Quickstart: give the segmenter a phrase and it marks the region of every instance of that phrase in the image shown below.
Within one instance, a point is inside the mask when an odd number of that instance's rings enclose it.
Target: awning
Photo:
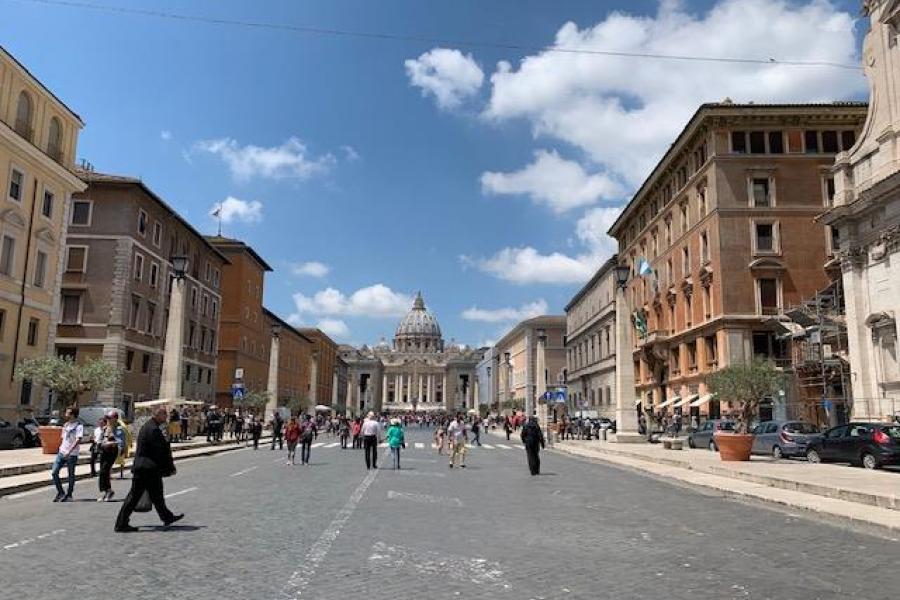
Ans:
[[[190,405],[195,406],[204,404],[204,402],[198,401],[193,401],[182,398],[162,398],[157,400],[140,401],[133,404],[134,408],[145,408],[169,404],[181,406],[182,405]]]
[[[680,396],[676,395],[668,399],[655,407],[656,409],[666,407],[676,402],[681,400]]]
[[[715,397],[715,394],[706,394],[692,401],[690,405],[692,407],[698,407],[703,405],[707,403]]]
[[[682,407],[692,402],[697,400],[700,396],[698,394],[694,394],[683,398],[673,406],[678,407]]]
[[[319,404],[315,406],[315,410],[320,412],[331,411],[332,407],[325,405]]]

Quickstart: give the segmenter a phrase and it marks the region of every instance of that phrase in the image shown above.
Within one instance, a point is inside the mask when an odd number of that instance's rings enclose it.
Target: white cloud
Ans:
[[[522,59],[517,68],[503,61],[491,77],[492,92],[484,117],[494,120],[527,119],[535,135],[564,141],[585,151],[593,163],[613,176],[632,185],[640,184],[700,103],[720,101],[727,96],[738,102],[799,102],[840,100],[866,93],[865,79],[859,71],[820,67],[657,60],[545,51]],[[658,13],[653,17],[633,16],[615,11],[594,26],[582,29],[569,21],[558,30],[554,45],[568,49],[721,57],[825,61],[858,65],[853,15],[843,12],[826,0],[812,0],[803,5],[782,0],[723,0],[704,13],[687,12],[678,1],[662,1]]]
[[[617,198],[622,196],[624,191],[622,186],[606,174],[588,174],[579,163],[561,158],[556,151],[538,150],[535,154],[535,161],[518,171],[509,173],[493,172],[484,172],[481,177],[482,190],[486,193],[495,194],[528,194],[535,203],[548,205],[554,212],[562,213],[571,209],[592,204],[601,199]]]
[[[226,138],[199,141],[194,145],[194,149],[220,157],[227,165],[232,175],[236,180],[245,181],[253,178],[286,179],[290,178],[304,180],[316,175],[327,172],[337,161],[331,153],[316,157],[311,156],[305,144],[298,137],[289,137],[281,146],[263,147],[250,144],[242,146],[233,138]]]
[[[621,211],[621,207],[589,209],[576,224],[576,236],[578,244],[582,247],[582,252],[575,256],[571,256],[558,252],[543,254],[531,246],[505,248],[488,258],[461,257],[465,265],[471,265],[500,279],[518,284],[531,284],[535,283],[562,284],[581,283],[588,280],[596,271],[616,250],[616,242],[605,233]]]
[[[360,155],[357,150],[353,147],[349,145],[342,145],[341,150],[345,153],[346,161],[352,162],[360,159]]]
[[[314,261],[291,265],[291,271],[294,275],[301,276],[307,276],[319,278],[323,277],[330,272],[330,268],[323,263]]]
[[[168,141],[172,139],[172,135],[171,131],[167,130],[162,130],[160,133],[160,138],[164,141]]]
[[[408,59],[404,63],[410,84],[421,89],[423,96],[433,95],[439,108],[447,110],[456,108],[466,99],[478,93],[484,81],[484,73],[471,55],[463,55],[459,50],[443,48],[435,48],[414,59]]]
[[[229,196],[222,202],[211,209],[209,214],[214,216],[217,210],[221,211],[221,220],[225,223],[230,223],[238,221],[245,223],[257,223],[262,221],[262,203],[254,200],[248,201]]]
[[[295,313],[298,317],[304,314],[309,314],[319,316],[359,316],[380,318],[389,317],[398,317],[404,315],[412,305],[413,297],[394,291],[382,284],[376,284],[355,291],[348,296],[336,289],[329,287],[310,296],[299,293],[294,294]]]
[[[510,307],[495,309],[483,309],[473,306],[463,311],[462,318],[468,320],[492,323],[505,322],[516,322],[542,315],[547,313],[548,309],[548,305],[545,300],[541,299],[534,302],[525,304],[518,308]]]
[[[346,338],[350,333],[349,328],[343,320],[330,318],[323,318],[316,323],[316,327],[332,338]]]

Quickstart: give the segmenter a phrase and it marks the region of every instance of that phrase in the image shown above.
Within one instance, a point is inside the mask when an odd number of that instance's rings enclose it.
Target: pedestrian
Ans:
[[[251,433],[253,441],[253,449],[258,451],[259,441],[261,436],[262,430],[262,422],[254,416],[252,419],[251,428]]]
[[[110,410],[106,416],[106,425],[103,430],[100,442],[100,471],[98,484],[101,495],[97,502],[108,502],[115,495],[111,487],[110,477],[113,466],[119,454],[125,451],[126,437],[122,426],[118,420],[118,411]]]
[[[481,447],[480,436],[481,426],[479,418],[475,418],[471,427],[473,435],[473,444]]]
[[[138,530],[128,522],[135,507],[146,491],[158,515],[166,527],[182,519],[184,514],[175,514],[166,506],[164,494],[163,478],[175,475],[176,471],[170,445],[162,432],[167,420],[167,411],[163,406],[154,411],[152,418],[147,421],[139,432],[135,456],[132,467],[132,486],[119,512],[114,529],[118,532],[133,532]]]
[[[289,421],[285,428],[284,435],[288,450],[288,454],[287,465],[295,465],[296,448],[300,438],[300,427],[297,421],[296,417],[291,416]]]
[[[468,434],[465,421],[462,414],[460,412],[447,428],[447,435],[449,439],[450,447],[450,458],[449,467],[453,468],[458,458],[460,468],[465,468],[466,444],[468,440]]]
[[[275,450],[275,445],[277,440],[280,449],[283,449],[283,419],[280,413],[276,411],[273,415],[272,426],[273,435],[271,445],[271,450]]]
[[[57,491],[54,502],[71,502],[75,483],[75,468],[77,463],[83,431],[83,426],[77,419],[79,412],[78,406],[73,406],[66,409],[65,414],[65,422],[62,429],[60,446],[52,468],[52,478]],[[67,491],[63,492],[59,473],[64,464],[67,469]]]
[[[401,448],[405,448],[405,436],[399,419],[395,418],[391,420],[391,425],[387,431],[386,437],[392,456],[393,468],[396,470],[400,469],[400,452]]]
[[[512,431],[512,425],[509,416],[504,416],[503,426],[506,436],[506,440],[509,442]]]
[[[237,442],[243,441],[243,418],[239,415],[236,414],[234,418],[234,436]]]
[[[523,427],[521,434],[521,439],[525,447],[529,469],[532,476],[540,474],[540,463],[539,452],[545,445],[544,435],[539,426],[536,417],[532,416]]]
[[[436,448],[439,455],[443,454],[444,447],[446,438],[446,430],[442,421],[438,426],[436,430],[434,435],[435,443]]]
[[[182,410],[180,411],[181,431],[182,441],[186,441],[190,439],[189,420],[189,412],[186,407],[182,407]]]
[[[382,430],[380,422],[375,419],[374,413],[370,410],[361,426],[360,434],[362,438],[365,455],[365,459],[367,470],[372,469],[377,469],[377,448]]]
[[[343,449],[347,449],[348,445],[348,441],[350,434],[350,427],[347,418],[341,418],[339,426],[339,431],[341,447]]]
[[[351,427],[352,445],[353,449],[357,449],[361,448],[361,439],[360,435],[361,429],[361,422],[359,417],[355,418]]]
[[[302,465],[309,465],[309,461],[312,443],[315,438],[316,427],[309,415],[304,415],[304,421],[300,428],[301,458]]]
[[[106,426],[106,417],[101,417],[96,424],[92,433],[92,441],[90,447],[90,462],[91,476],[92,478],[97,476],[96,464],[99,458],[100,452],[100,443],[102,439],[103,432]]]

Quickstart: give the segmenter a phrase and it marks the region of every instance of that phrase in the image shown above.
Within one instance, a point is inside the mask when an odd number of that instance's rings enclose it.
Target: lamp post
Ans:
[[[505,352],[504,355],[506,371],[506,391],[510,405],[515,412],[515,409],[512,404],[514,397],[514,393],[512,387],[512,373],[511,356],[510,352]]]
[[[553,446],[553,440],[549,426],[549,403],[545,397],[547,389],[547,383],[545,375],[546,367],[546,349],[547,337],[546,330],[542,328],[537,328],[536,333],[538,342],[536,360],[536,371],[537,381],[535,393],[537,401],[538,418],[540,426],[544,431],[546,440],[549,445]]]
[[[632,355],[633,344],[631,326],[629,319],[630,311],[627,304],[626,291],[631,272],[628,266],[619,265],[614,268],[614,272],[617,289],[616,296],[616,312],[615,316],[616,326],[616,374],[615,378],[616,394],[616,430],[615,441],[622,443],[636,443],[646,441],[638,432],[638,424],[634,407],[635,403],[634,365]]]
[[[183,356],[185,285],[184,279],[188,270],[188,258],[184,256],[172,256],[171,260],[173,277],[170,294],[169,311],[166,329],[166,334],[159,397],[169,399],[175,399],[182,397],[182,388],[183,378],[181,372]]]
[[[494,390],[493,381],[491,377],[492,369],[491,365],[486,367],[487,389],[487,396],[489,400],[488,405],[488,412],[493,405]]]
[[[271,330],[270,354],[267,387],[267,401],[265,409],[265,414],[273,414],[277,407],[278,389],[278,371],[280,344],[280,336],[282,329],[281,324],[274,323]]]

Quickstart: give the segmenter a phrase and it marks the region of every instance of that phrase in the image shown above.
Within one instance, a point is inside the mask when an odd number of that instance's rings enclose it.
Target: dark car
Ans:
[[[696,430],[690,433],[688,437],[688,445],[692,448],[701,448],[706,447],[712,451],[718,451],[714,438],[715,431],[734,431],[736,424],[732,421],[724,419],[705,420]]]
[[[766,421],[755,426],[751,431],[754,435],[752,450],[753,454],[771,455],[777,459],[796,456],[805,456],[809,443],[820,435],[819,430],[814,424],[800,421]]]
[[[846,462],[869,469],[875,469],[887,464],[900,464],[900,425],[896,424],[863,422],[852,422],[829,429],[820,437],[811,441],[806,452],[807,460],[812,463],[829,462]]]
[[[17,449],[21,448],[25,445],[26,435],[24,430],[17,426],[4,420],[0,420],[0,449]]]

